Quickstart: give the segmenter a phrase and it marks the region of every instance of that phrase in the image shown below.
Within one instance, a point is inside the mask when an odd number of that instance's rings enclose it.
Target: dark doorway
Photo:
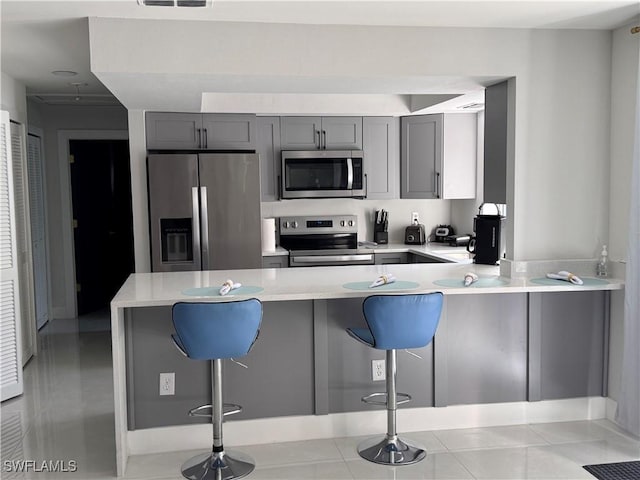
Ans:
[[[71,160],[72,209],[74,222],[74,238],[77,303],[78,316],[108,308],[110,301],[129,275],[134,271],[134,254],[129,149],[127,140],[69,140]]]

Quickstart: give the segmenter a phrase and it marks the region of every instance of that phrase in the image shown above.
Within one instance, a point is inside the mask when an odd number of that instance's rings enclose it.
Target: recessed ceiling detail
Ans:
[[[78,75],[78,72],[69,70],[56,70],[51,72],[53,75],[61,77],[72,77]]]
[[[211,6],[213,0],[137,0],[139,5],[144,6],[176,7],[204,7]]]

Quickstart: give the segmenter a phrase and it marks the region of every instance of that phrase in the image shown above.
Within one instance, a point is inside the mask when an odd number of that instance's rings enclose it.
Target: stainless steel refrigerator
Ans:
[[[208,154],[151,154],[147,159],[152,272],[257,268],[262,268],[259,157],[255,154]]]

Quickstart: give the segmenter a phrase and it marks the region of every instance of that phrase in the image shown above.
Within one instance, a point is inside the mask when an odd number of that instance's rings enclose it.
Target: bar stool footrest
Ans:
[[[378,392],[362,397],[361,400],[362,402],[368,404],[384,406],[387,406],[387,392]],[[397,392],[396,397],[396,404],[401,405],[410,402],[412,399],[411,395],[404,393]],[[375,400],[373,399],[377,397],[385,397],[385,401]]]
[[[212,404],[206,404],[194,408],[188,411],[189,416],[198,417],[206,417],[211,418],[212,416],[211,409],[212,411]],[[228,409],[225,411],[223,411],[223,416],[233,415],[242,412],[242,406],[236,404],[224,403],[223,406],[223,410]],[[209,410],[209,413],[202,413],[208,410]]]

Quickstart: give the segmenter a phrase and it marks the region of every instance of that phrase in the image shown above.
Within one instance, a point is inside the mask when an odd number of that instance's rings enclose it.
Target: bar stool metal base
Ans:
[[[424,448],[417,444],[409,443],[400,439],[396,436],[392,437],[385,435],[382,439],[376,437],[365,440],[358,445],[358,453],[364,459],[378,464],[389,465],[408,465],[416,463],[422,460],[426,457],[426,452]]]
[[[244,477],[250,474],[255,468],[255,464],[252,458],[245,454],[235,451],[223,451],[206,453],[193,457],[185,462],[182,466],[181,471],[184,477],[191,480],[230,480]]]

